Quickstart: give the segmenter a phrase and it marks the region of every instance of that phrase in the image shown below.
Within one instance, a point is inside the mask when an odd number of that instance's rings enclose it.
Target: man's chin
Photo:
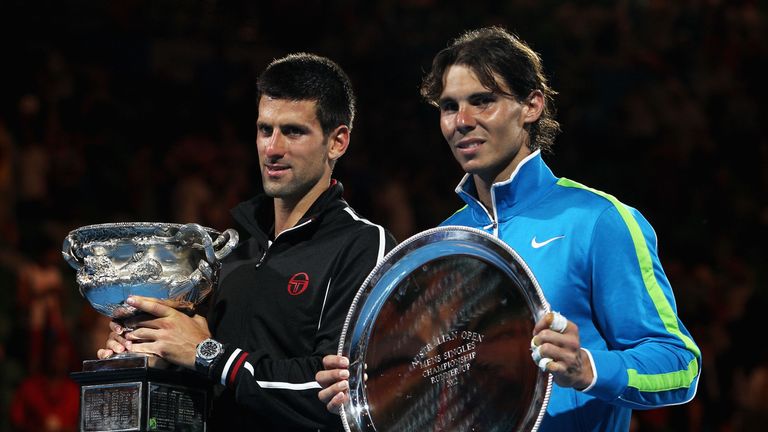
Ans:
[[[300,198],[308,191],[291,185],[285,185],[265,184],[263,189],[265,194],[270,197],[276,199],[293,199]]]
[[[280,185],[270,181],[266,181],[262,178],[262,184],[264,192],[267,196],[274,198],[279,198],[282,194],[284,188]]]
[[[281,198],[285,195],[282,189],[280,188],[268,187],[264,187],[264,193],[268,196],[272,198]]]
[[[459,164],[462,169],[466,174],[475,175],[481,175],[488,169],[476,161],[465,161]]]

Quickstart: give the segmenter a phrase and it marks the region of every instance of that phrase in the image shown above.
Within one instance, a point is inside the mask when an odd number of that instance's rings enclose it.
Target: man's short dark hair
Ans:
[[[529,147],[533,150],[549,151],[560,128],[558,123],[554,118],[554,106],[553,97],[556,93],[547,83],[539,55],[524,42],[501,27],[493,26],[466,32],[453,41],[448,47],[442,50],[434,57],[431,69],[424,79],[421,88],[421,94],[430,103],[436,106],[443,89],[445,72],[451,65],[463,65],[472,69],[483,86],[499,94],[505,94],[519,101],[523,101],[534,90],[542,91],[545,99],[544,109],[539,119],[528,127],[530,139]],[[505,83],[512,95],[500,87]],[[501,77],[505,82],[497,82],[496,76]]]
[[[257,81],[259,98],[265,95],[273,98],[298,101],[307,100],[315,101],[317,106],[317,116],[323,131],[326,135],[340,125],[346,125],[351,131],[355,112],[355,98],[351,83],[348,77],[339,65],[327,58],[307,53],[296,53],[273,61],[260,76]]]

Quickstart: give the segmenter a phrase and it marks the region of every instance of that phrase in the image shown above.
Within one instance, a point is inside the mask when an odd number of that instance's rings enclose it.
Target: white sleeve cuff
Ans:
[[[598,377],[594,359],[590,351],[584,348],[580,349],[585,352],[588,356],[590,361],[590,366],[593,374],[593,378],[590,384],[585,388],[578,391],[582,392],[586,392],[593,388],[597,381]]]

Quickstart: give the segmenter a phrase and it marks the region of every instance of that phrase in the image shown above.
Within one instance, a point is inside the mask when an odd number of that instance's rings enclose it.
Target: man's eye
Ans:
[[[272,128],[268,126],[258,126],[257,129],[259,134],[263,136],[271,136],[272,134]]]
[[[496,101],[495,97],[491,95],[483,95],[485,96],[480,96],[476,98],[475,98],[471,101],[472,105],[477,106],[485,106],[490,104]]]
[[[298,136],[303,135],[304,131],[300,128],[294,127],[287,127],[282,130],[283,134],[287,136]]]
[[[454,112],[458,110],[458,106],[455,102],[449,101],[448,102],[444,102],[439,105],[439,108],[441,112]]]

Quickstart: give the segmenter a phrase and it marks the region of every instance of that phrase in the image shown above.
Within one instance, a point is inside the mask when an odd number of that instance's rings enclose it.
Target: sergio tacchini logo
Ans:
[[[556,240],[561,239],[565,237],[564,235],[559,235],[561,236],[556,236],[548,239],[541,242],[537,242],[536,237],[536,236],[533,237],[531,241],[531,245],[532,247],[537,249],[542,247]]]
[[[293,275],[290,279],[288,283],[287,289],[288,293],[292,296],[296,296],[301,294],[307,289],[309,282],[309,278],[307,272],[300,272]]]

